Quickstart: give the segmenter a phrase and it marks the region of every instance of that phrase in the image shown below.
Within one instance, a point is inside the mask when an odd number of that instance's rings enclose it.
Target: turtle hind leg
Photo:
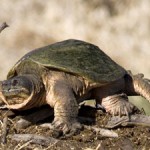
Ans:
[[[129,113],[130,115],[133,111],[135,106],[129,102],[128,103],[128,98],[126,94],[122,93],[124,94],[117,94],[110,96],[108,96],[102,99],[102,106],[106,109],[106,113],[107,112],[113,115],[113,116],[116,115],[122,116],[125,115],[129,116]]]
[[[131,75],[133,74],[129,71],[126,78],[126,90],[128,94],[129,95],[133,96],[136,95],[140,95],[146,99],[150,102],[150,79],[148,79],[144,78],[144,75],[142,74]]]

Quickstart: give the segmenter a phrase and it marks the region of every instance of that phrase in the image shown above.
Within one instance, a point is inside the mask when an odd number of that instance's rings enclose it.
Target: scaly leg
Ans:
[[[133,76],[131,72],[129,72],[130,77],[132,78],[129,84],[131,84],[133,87],[134,92],[138,95],[140,95],[146,99],[150,102],[150,79],[148,79],[144,78],[144,75],[142,74],[138,74],[134,75]]]
[[[122,93],[124,94],[118,94],[110,96],[107,97],[102,99],[102,106],[107,110],[105,111],[113,115],[118,115],[120,116],[125,115],[129,116],[127,115],[131,114],[134,109],[133,103],[132,105],[129,101],[128,103],[128,98],[126,94]]]
[[[47,87],[47,93],[46,98],[47,102],[50,106],[54,108],[54,120],[51,125],[53,129],[54,129],[57,131],[62,131],[64,135],[67,134],[73,134],[80,130],[82,126],[81,125],[77,120],[78,112],[78,105],[73,92],[69,85],[70,84],[67,84],[65,80],[60,79],[56,80],[56,79],[53,81],[49,81],[49,85]]]

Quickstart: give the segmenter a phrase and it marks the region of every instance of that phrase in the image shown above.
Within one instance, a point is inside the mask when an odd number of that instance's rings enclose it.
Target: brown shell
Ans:
[[[81,76],[92,82],[101,83],[106,83],[114,81],[124,76],[126,72],[125,69],[120,66],[116,63],[108,56],[101,50],[96,46],[92,44],[85,42],[77,40],[74,40],[70,39],[72,40],[67,40],[50,45],[37,49],[34,50],[28,53],[19,60],[14,67],[10,70],[8,74],[8,79],[10,76],[14,76],[14,71],[18,66],[22,64],[23,61],[28,60],[28,62],[32,63],[34,62],[46,67],[50,69],[53,68],[66,72]]]

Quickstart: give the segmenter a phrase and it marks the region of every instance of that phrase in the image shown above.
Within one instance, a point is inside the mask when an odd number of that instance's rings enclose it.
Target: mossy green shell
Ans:
[[[53,68],[66,72],[80,76],[81,76],[92,82],[97,83],[108,83],[116,80],[124,76],[126,72],[123,68],[116,63],[108,56],[101,50],[96,46],[92,44],[85,42],[77,40],[69,39],[71,40],[67,40],[50,45],[37,49],[34,50],[28,53],[19,60],[14,67],[10,70],[8,74],[7,78],[14,76],[14,70],[23,63],[20,63],[26,60],[31,61],[31,63],[35,62],[50,69]]]

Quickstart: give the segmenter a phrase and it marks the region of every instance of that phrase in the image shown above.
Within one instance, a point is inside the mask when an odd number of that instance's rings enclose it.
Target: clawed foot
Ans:
[[[119,115],[120,116],[124,116],[125,115],[129,116],[129,113],[130,115],[133,111],[134,107],[134,105],[127,101],[121,101],[120,103],[119,101],[117,105],[116,103],[116,107],[110,110],[110,113],[114,116]]]
[[[118,115],[121,116],[125,115],[129,116],[129,113],[130,115],[133,111],[135,107],[134,105],[129,102],[128,103],[128,99],[126,95],[124,94],[121,94],[117,95],[109,96],[103,99],[102,101],[102,105],[105,107],[106,111],[107,112],[113,115],[114,116]]]
[[[73,135],[79,133],[82,128],[82,125],[78,122],[76,118],[69,118],[71,119],[60,117],[55,117],[54,120],[50,125],[50,129],[52,129],[56,134],[60,134],[56,136],[64,135],[66,137],[72,136]]]

